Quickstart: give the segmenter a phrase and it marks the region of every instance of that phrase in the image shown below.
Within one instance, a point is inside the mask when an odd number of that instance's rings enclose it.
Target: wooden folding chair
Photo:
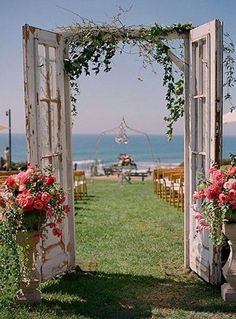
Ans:
[[[164,182],[163,175],[166,169],[164,168],[156,168],[153,172],[153,177],[154,191],[157,195],[158,197],[163,199],[164,197]]]
[[[172,182],[171,179],[171,175],[173,174],[172,169],[168,169],[163,171],[163,182],[162,193],[162,197],[166,202],[170,202],[170,195]]]
[[[183,186],[184,176],[182,172],[180,173],[175,173],[171,175],[171,180],[172,182],[170,190],[170,205],[175,207],[179,210],[183,210],[184,197]]]
[[[161,184],[163,184],[162,189],[161,195],[160,197],[164,199],[166,201],[170,203],[171,199],[171,194],[172,180],[172,176],[175,174],[183,174],[184,170],[184,168],[182,167],[177,167],[175,168],[169,168],[163,169],[162,174]]]
[[[84,171],[74,171],[73,175],[74,177],[74,200],[76,201],[80,199],[85,196],[87,196],[87,182],[86,178],[85,173]]]

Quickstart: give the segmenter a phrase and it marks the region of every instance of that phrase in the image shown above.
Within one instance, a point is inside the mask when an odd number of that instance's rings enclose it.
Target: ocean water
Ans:
[[[163,135],[149,135],[149,141],[144,135],[130,135],[128,144],[117,144],[114,139],[114,135],[106,135],[98,137],[98,135],[90,135],[74,134],[72,137],[72,145],[73,161],[78,163],[79,167],[84,169],[88,169],[96,158],[105,165],[109,165],[112,163],[117,162],[120,153],[131,154],[139,169],[151,167],[158,165],[169,166],[174,166],[183,162],[184,154],[184,144],[183,136],[174,136],[172,141],[168,142],[167,137]],[[12,134],[12,157],[13,161],[26,161],[26,143],[24,134]],[[225,136],[223,142],[223,157],[228,158],[230,153],[236,154],[236,137],[232,136]],[[0,133],[0,156],[2,156],[4,150],[8,143],[8,134],[4,134]]]

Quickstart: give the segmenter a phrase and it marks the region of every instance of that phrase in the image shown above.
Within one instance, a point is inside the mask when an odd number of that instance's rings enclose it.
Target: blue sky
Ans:
[[[10,107],[12,111],[12,120],[13,132],[24,132],[24,115],[22,49],[21,27],[26,23],[41,28],[52,30],[59,26],[70,24],[77,21],[77,17],[61,8],[63,7],[78,13],[82,16],[97,21],[109,21],[118,11],[119,6],[125,9],[132,5],[131,10],[123,16],[122,21],[127,25],[150,25],[156,22],[164,25],[189,22],[198,25],[216,18],[224,21],[224,30],[230,33],[232,39],[236,44],[236,1],[232,0],[145,0],[36,0],[0,0],[1,60],[0,85],[0,123],[8,123],[4,112]],[[127,124],[131,126],[149,133],[160,134],[165,134],[165,125],[163,118],[166,114],[165,108],[164,93],[162,86],[162,73],[155,75],[150,71],[140,70],[140,63],[135,56],[124,55],[115,57],[113,65],[113,70],[109,73],[102,73],[97,76],[83,77],[80,81],[81,94],[78,105],[79,115],[75,120],[73,133],[99,133],[104,130],[118,125],[124,114]],[[225,126],[225,134],[234,134],[236,123]],[[183,134],[183,120],[176,127],[176,133]],[[236,94],[233,94],[234,102],[236,104]],[[139,75],[143,79],[142,83],[138,79]],[[228,111],[227,104],[224,111]]]

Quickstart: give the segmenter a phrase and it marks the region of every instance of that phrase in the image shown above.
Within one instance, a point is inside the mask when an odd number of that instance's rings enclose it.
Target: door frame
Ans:
[[[216,50],[216,47],[210,47],[210,55],[213,60],[212,64],[215,65],[210,75],[213,79],[210,83],[210,97],[214,96],[214,99],[210,99],[211,110],[215,111],[210,114],[211,126],[211,131],[208,135],[214,138],[209,138],[209,144],[211,144],[210,153],[210,164],[216,163],[220,164],[222,157],[222,129],[223,93],[223,23],[218,20],[214,20],[198,27],[204,29],[208,23],[209,27],[209,34],[214,35],[216,45],[221,46],[221,50]],[[192,96],[191,95],[192,90],[191,86],[191,62],[190,53],[192,49],[191,46],[191,30],[184,40],[185,54],[184,82],[185,90],[185,108],[184,115],[185,119],[184,148],[184,171],[185,189],[184,193],[185,198],[184,209],[184,264],[186,268],[190,268],[190,225],[191,203],[192,194],[190,194],[191,189],[190,185],[191,181],[191,138],[191,128],[190,109]],[[209,269],[209,282],[213,284],[218,284],[221,280],[221,252],[219,248],[213,245],[213,252],[212,269]],[[211,31],[212,28],[215,31]]]

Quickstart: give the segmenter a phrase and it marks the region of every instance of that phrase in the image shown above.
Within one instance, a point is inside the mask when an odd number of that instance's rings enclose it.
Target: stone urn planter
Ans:
[[[16,299],[18,303],[28,304],[39,303],[41,302],[41,293],[39,289],[40,278],[40,274],[37,268],[37,259],[39,255],[37,250],[37,246],[40,240],[39,233],[36,231],[29,231],[21,232],[21,231],[17,233],[17,239],[16,237],[18,243],[22,249],[21,272],[21,276],[19,288],[20,288],[17,294]]]
[[[231,301],[236,302],[236,218],[235,216],[232,218],[227,218],[223,224],[222,231],[224,234],[228,239],[228,243],[230,247],[230,253],[228,259],[226,263],[222,269],[225,280],[226,279],[227,283],[223,284],[221,287],[221,294],[222,298],[226,301]]]

